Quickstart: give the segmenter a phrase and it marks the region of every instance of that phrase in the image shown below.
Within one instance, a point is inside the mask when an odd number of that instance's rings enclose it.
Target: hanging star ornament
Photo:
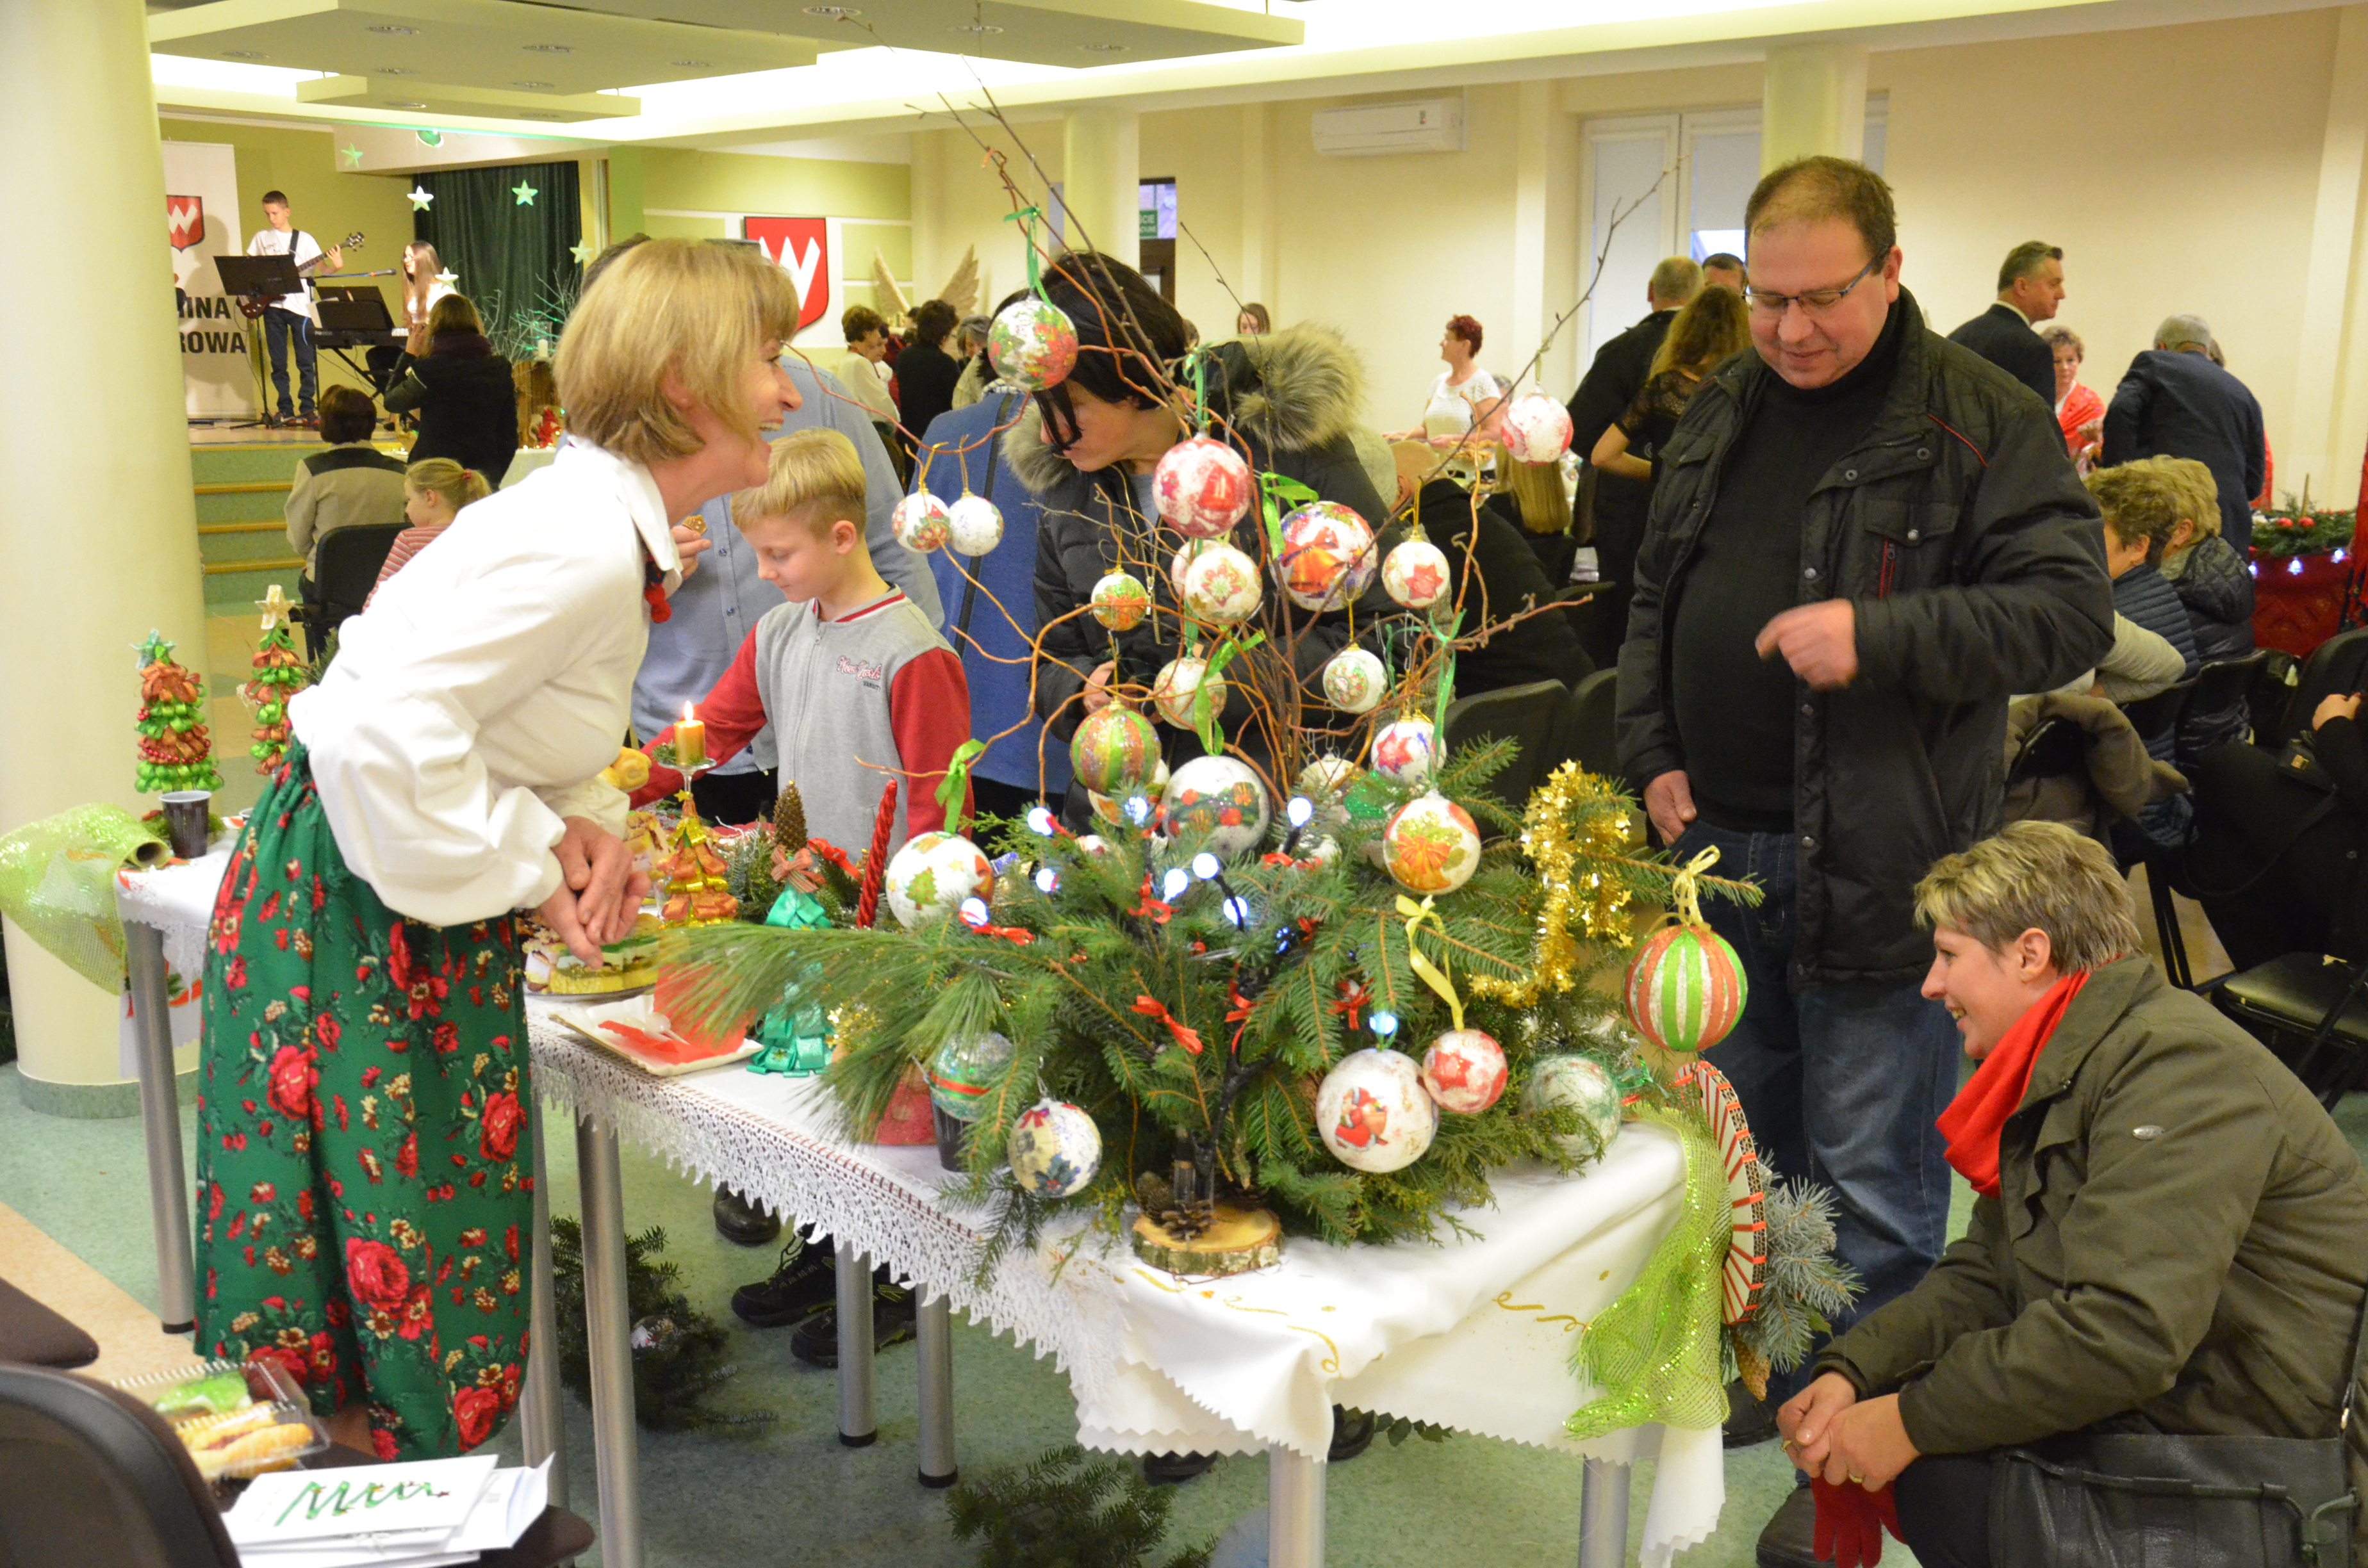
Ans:
[[[571,248],[571,255],[579,267],[588,265],[596,254],[595,248],[587,242],[580,241]]]
[[[144,642],[132,645],[140,656],[139,663],[140,667],[161,662],[170,662],[175,645],[162,635],[160,631],[153,630]]]
[[[416,185],[406,195],[416,213],[429,207],[435,198],[433,193]]]
[[[539,191],[523,181],[511,190],[516,199],[516,204],[523,206],[532,205]]]
[[[347,161],[347,168],[359,168],[361,165],[364,152],[357,146],[349,143],[340,150],[342,155]]]
[[[448,287],[455,285],[458,279],[458,274],[448,267],[436,275],[435,280],[444,284]]]
[[[287,598],[279,584],[275,582],[268,585],[265,598],[255,603],[263,612],[261,630],[267,632],[288,619],[292,607]]]

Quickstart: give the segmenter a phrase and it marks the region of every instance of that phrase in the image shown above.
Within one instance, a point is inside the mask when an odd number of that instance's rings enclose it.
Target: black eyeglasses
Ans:
[[[1787,295],[1759,289],[1748,289],[1746,296],[1753,313],[1768,318],[1781,317],[1790,306],[1797,304],[1807,316],[1819,317],[1831,311],[1859,284],[1877,270],[1883,258],[1879,257],[1869,262],[1860,272],[1839,286]]]

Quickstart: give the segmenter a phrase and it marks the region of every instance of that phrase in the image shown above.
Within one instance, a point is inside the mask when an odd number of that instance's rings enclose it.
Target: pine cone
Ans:
[[[1180,1241],[1195,1240],[1205,1233],[1213,1224],[1213,1205],[1206,1199],[1197,1199],[1162,1210],[1156,1216],[1156,1222],[1173,1237]]]
[[[785,782],[780,792],[774,815],[775,840],[792,856],[808,843],[806,820],[801,794],[795,781]]]

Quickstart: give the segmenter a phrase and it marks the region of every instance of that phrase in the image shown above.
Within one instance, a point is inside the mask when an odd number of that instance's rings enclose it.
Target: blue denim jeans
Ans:
[[[275,306],[267,307],[263,317],[264,335],[270,363],[270,377],[277,394],[279,415],[284,418],[311,415],[314,412],[317,383],[316,358],[310,318]],[[300,401],[291,406],[288,364],[291,346],[297,366]],[[268,412],[268,398],[259,398]]]
[[[1713,845],[1723,852],[1713,875],[1756,878],[1765,893],[1757,909],[1709,896],[1702,904],[1710,925],[1738,951],[1749,987],[1744,1016],[1726,1039],[1704,1055],[1730,1079],[1748,1116],[1758,1150],[1778,1176],[1826,1185],[1837,1194],[1837,1254],[1860,1274],[1863,1294],[1834,1323],[1835,1331],[1913,1288],[1945,1247],[1952,1185],[1936,1119],[1957,1091],[1961,1039],[1944,1007],[1919,995],[1918,983],[1831,982],[1794,991],[1789,974],[1798,927],[1794,839],[1789,835],[1734,833],[1697,822],[1675,846],[1681,861]],[[1804,1381],[1800,1372],[1771,1380],[1770,1402],[1789,1396]]]

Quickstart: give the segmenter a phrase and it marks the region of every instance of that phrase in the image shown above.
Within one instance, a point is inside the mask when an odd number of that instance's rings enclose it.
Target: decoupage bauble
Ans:
[[[1070,744],[1073,773],[1091,790],[1114,795],[1143,793],[1153,787],[1154,776],[1161,761],[1161,749],[1155,727],[1144,715],[1114,702],[1081,721]]]
[[[1359,714],[1372,710],[1386,695],[1390,685],[1387,668],[1378,656],[1360,646],[1349,646],[1335,655],[1325,665],[1322,677],[1326,701],[1343,712]]]
[[[958,1120],[968,1122],[979,1116],[983,1096],[1003,1074],[1016,1052],[1013,1043],[1001,1033],[990,1031],[983,1034],[953,1036],[932,1055],[927,1073],[931,1101],[939,1109]]]
[[[1046,1199],[1064,1199],[1086,1187],[1099,1170],[1102,1146],[1099,1129],[1087,1112],[1072,1104],[1046,1099],[1022,1112],[1015,1120],[1007,1142],[1007,1158],[1016,1182],[1022,1189]]]
[[[1420,787],[1428,783],[1433,771],[1436,738],[1435,726],[1428,720],[1408,716],[1383,725],[1375,731],[1372,745],[1372,769],[1406,786]]]
[[[1383,836],[1385,868],[1398,883],[1418,895],[1452,892],[1464,885],[1478,868],[1482,840],[1474,820],[1461,805],[1432,790],[1403,805],[1385,825]]]
[[[1174,445],[1160,458],[1154,472],[1154,504],[1165,523],[1189,538],[1212,539],[1224,535],[1247,511],[1254,499],[1255,484],[1250,468],[1241,455],[1224,442],[1196,436]]]
[[[1315,1122],[1326,1147],[1343,1164],[1359,1171],[1382,1175],[1403,1168],[1419,1158],[1429,1148],[1437,1131],[1437,1108],[1422,1085],[1420,1071],[1412,1058],[1393,1050],[1365,1049],[1346,1055],[1322,1080],[1315,1097]]]
[[[1042,391],[1064,380],[1074,367],[1078,350],[1077,333],[1070,317],[1056,305],[1031,295],[1013,302],[996,315],[990,328],[988,345],[990,360],[999,376],[1030,391]]]
[[[1385,590],[1394,601],[1410,609],[1427,609],[1447,596],[1451,579],[1451,564],[1445,553],[1426,540],[1409,539],[1394,547],[1383,562],[1382,575]]]
[[[1190,563],[1204,550],[1211,548],[1210,540],[1187,540],[1170,558],[1170,583],[1180,597],[1186,572]]]
[[[1183,763],[1174,770],[1162,803],[1169,836],[1183,838],[1207,834],[1207,847],[1222,857],[1235,856],[1262,843],[1271,813],[1265,788],[1254,769],[1231,756],[1203,756]]]
[[[1338,840],[1329,834],[1303,836],[1294,858],[1321,867],[1327,867],[1338,861],[1341,851]]]
[[[1112,853],[1112,846],[1099,834],[1087,834],[1080,836],[1077,840],[1078,848],[1084,853],[1096,858],[1101,858]]]
[[[1547,1056],[1537,1064],[1525,1089],[1521,1107],[1525,1113],[1535,1114],[1552,1107],[1565,1106],[1577,1110],[1601,1147],[1608,1150],[1622,1123],[1621,1094],[1606,1068],[1592,1059],[1579,1054]],[[1595,1155],[1596,1148],[1583,1133],[1564,1134],[1560,1143],[1565,1154],[1585,1161]]]
[[[1297,792],[1310,801],[1320,819],[1344,824],[1349,819],[1343,801],[1344,794],[1363,771],[1349,758],[1324,754],[1314,758],[1302,767],[1293,783]]]
[[[927,553],[944,547],[951,534],[949,508],[933,494],[918,491],[901,499],[893,511],[893,529],[898,541],[915,551]]]
[[[1466,1028],[1440,1033],[1427,1051],[1421,1064],[1421,1081],[1426,1091],[1442,1109],[1460,1114],[1477,1114],[1490,1108],[1503,1094],[1509,1071],[1499,1042],[1484,1031]]]
[[[1199,619],[1221,625],[1233,625],[1256,612],[1261,597],[1257,567],[1248,555],[1228,543],[1204,543],[1183,568],[1178,595],[1187,612]]]
[[[965,837],[932,831],[913,837],[891,858],[885,878],[885,892],[890,910],[906,929],[948,917],[969,897],[992,898],[993,870],[985,856]]]
[[[1205,659],[1187,655],[1171,661],[1157,673],[1153,685],[1153,703],[1164,721],[1176,727],[1188,730],[1199,727],[1198,696],[1205,687],[1207,694],[1207,711],[1212,718],[1223,713],[1228,687],[1222,676],[1212,676],[1208,672]]]
[[[1708,1049],[1725,1038],[1739,1018],[1747,1000],[1748,983],[1739,958],[1731,945],[1706,926],[1676,925],[1663,927],[1643,942],[1626,974],[1626,1008],[1639,1034],[1662,1050],[1682,1053]]]
[[[1278,580],[1288,597],[1300,607],[1313,610],[1337,609],[1356,600],[1371,584],[1379,562],[1373,531],[1355,510],[1338,503],[1320,500],[1292,510],[1281,523],[1281,552],[1275,564]]]
[[[1003,539],[1004,524],[1002,515],[994,503],[980,495],[966,494],[948,507],[949,544],[956,553],[972,556],[983,555],[995,550]]]
[[[1532,464],[1557,463],[1572,443],[1573,425],[1565,403],[1543,392],[1531,392],[1512,401],[1505,409],[1500,425],[1500,434],[1511,460]]]
[[[1151,608],[1151,597],[1144,585],[1127,572],[1111,572],[1097,581],[1091,592],[1090,602],[1094,619],[1106,628],[1121,631],[1132,630],[1142,622]]]
[[[1088,789],[1088,801],[1093,815],[1101,822],[1121,826],[1131,825],[1124,811],[1125,801],[1140,798],[1152,801],[1163,796],[1170,777],[1168,767],[1162,758],[1156,766],[1148,786],[1113,796]]]

